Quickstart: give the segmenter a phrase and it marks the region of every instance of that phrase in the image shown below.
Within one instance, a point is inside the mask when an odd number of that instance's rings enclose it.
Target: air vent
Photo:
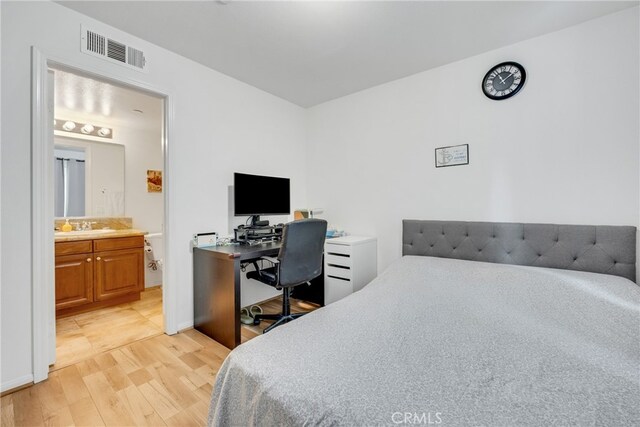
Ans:
[[[143,52],[137,49],[128,46],[127,51],[127,64],[140,68],[144,68],[146,61]]]
[[[86,36],[86,48],[88,51],[103,55],[105,54],[105,37],[91,31],[87,31]]]
[[[129,45],[120,40],[115,40],[104,35],[88,29],[83,26],[81,28],[81,51],[87,54],[98,57],[141,71],[146,71],[146,60],[144,52]]]
[[[126,63],[126,46],[113,40],[109,39],[107,46],[107,56],[110,58],[123,63]]]

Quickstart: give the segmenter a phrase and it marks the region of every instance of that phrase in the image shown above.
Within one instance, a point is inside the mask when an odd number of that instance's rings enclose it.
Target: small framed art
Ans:
[[[158,170],[147,170],[147,192],[162,192],[162,171]]]

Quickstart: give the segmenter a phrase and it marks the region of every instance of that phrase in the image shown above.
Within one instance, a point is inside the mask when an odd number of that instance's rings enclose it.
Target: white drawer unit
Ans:
[[[340,238],[327,239],[325,243],[325,266],[324,289],[325,305],[336,301],[348,295],[361,289],[377,276],[377,239],[373,237],[353,236],[345,236]]]

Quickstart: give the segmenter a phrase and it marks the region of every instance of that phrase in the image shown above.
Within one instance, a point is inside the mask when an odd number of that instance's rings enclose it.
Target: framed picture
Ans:
[[[469,165],[469,145],[467,144],[453,146],[441,147],[435,149],[435,164],[436,168],[454,166],[465,165]]]
[[[147,192],[162,192],[162,171],[158,170],[147,170]]]

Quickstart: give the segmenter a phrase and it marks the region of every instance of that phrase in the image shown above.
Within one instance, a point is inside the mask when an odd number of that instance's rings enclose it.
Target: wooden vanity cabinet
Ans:
[[[139,299],[140,293],[144,288],[144,236],[133,236],[131,237],[107,238],[83,241],[59,242],[55,245],[56,316],[60,317]]]
[[[93,278],[94,274],[93,270],[92,253],[86,254],[57,256],[55,259],[55,287],[56,311],[87,304],[93,302]]]
[[[127,249],[122,250],[103,252],[99,252],[95,254],[95,297],[97,301],[103,301],[119,297],[132,292],[142,292],[144,284],[144,272],[143,268],[144,262],[143,251],[135,249]]]

